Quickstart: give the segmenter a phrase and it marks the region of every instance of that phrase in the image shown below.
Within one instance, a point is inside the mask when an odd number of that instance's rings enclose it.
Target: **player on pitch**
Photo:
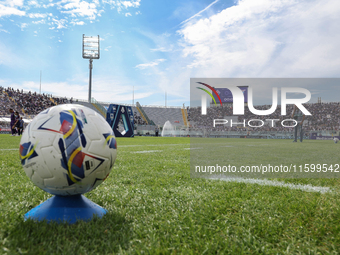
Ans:
[[[305,116],[299,108],[295,105],[294,104],[294,109],[292,114],[292,118],[296,120],[297,121],[297,125],[294,128],[294,141],[292,142],[297,142],[297,137],[299,132],[300,140],[301,143],[303,140],[303,122],[305,118]]]

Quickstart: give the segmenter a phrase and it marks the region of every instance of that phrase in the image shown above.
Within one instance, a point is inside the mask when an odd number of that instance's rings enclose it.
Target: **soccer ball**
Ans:
[[[55,195],[60,195],[64,196],[82,194],[91,191],[104,181],[108,176],[114,164],[117,153],[117,146],[114,134],[111,128],[104,118],[93,110],[84,106],[72,104],[65,104],[52,107],[45,110],[38,114],[27,127],[22,136],[20,143],[20,157],[22,165],[26,174],[34,184],[45,191]]]
[[[338,143],[339,139],[335,137],[333,139],[335,143]]]

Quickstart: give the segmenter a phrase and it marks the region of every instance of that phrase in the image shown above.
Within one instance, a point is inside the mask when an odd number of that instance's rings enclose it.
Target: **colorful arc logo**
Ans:
[[[220,97],[216,90],[211,86],[207,84],[200,82],[196,82],[198,83],[205,86],[213,91],[213,92],[217,97],[219,100],[221,106],[222,106],[222,102]],[[217,105],[216,101],[212,94],[207,90],[199,87],[197,87],[197,88],[202,90],[206,92],[206,93],[210,95],[210,96],[213,100],[215,104],[216,105]]]
[[[201,106],[202,111],[202,115],[206,115],[206,111],[207,107],[206,102],[206,94],[202,95]],[[211,86],[207,84],[200,82],[196,82],[198,83],[205,86],[210,89],[211,89],[214,94],[216,95],[219,100],[221,106],[223,106],[222,103],[221,99],[219,95],[215,89]],[[197,87],[197,88],[206,92],[213,100],[215,104],[216,105],[217,105],[216,101],[213,95],[207,90],[203,88]]]

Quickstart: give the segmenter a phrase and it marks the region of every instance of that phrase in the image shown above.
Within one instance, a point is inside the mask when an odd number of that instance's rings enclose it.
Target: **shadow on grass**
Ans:
[[[131,223],[122,215],[115,212],[109,212],[101,218],[95,218],[88,222],[80,221],[71,225],[64,223],[59,224],[54,222],[48,223],[46,221],[38,222],[30,220],[24,221],[23,218],[18,218],[17,224],[13,224],[9,226],[6,239],[6,248],[12,252],[34,254],[90,254],[94,253],[99,254],[106,254],[115,253],[121,250],[126,250],[129,248],[132,231]]]

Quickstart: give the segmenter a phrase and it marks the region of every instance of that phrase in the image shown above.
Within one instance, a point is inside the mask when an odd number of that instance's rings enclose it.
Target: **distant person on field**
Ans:
[[[19,134],[18,134],[20,117],[18,110],[17,112],[16,110],[15,115],[15,122],[14,126],[17,137]]]
[[[11,123],[10,121],[11,133],[12,133],[11,136],[14,136],[15,134],[15,115],[13,109],[9,109],[9,111],[11,115]]]
[[[159,133],[159,129],[157,125],[155,128],[155,136],[158,137]]]
[[[24,124],[23,118],[21,117],[19,121],[18,134],[19,136],[22,135]]]
[[[299,108],[295,105],[294,104],[294,109],[292,114],[292,118],[297,121],[297,125],[294,128],[294,141],[292,142],[297,142],[297,138],[299,134],[300,137],[300,142],[304,141],[303,140],[303,124],[305,117],[305,116]]]

